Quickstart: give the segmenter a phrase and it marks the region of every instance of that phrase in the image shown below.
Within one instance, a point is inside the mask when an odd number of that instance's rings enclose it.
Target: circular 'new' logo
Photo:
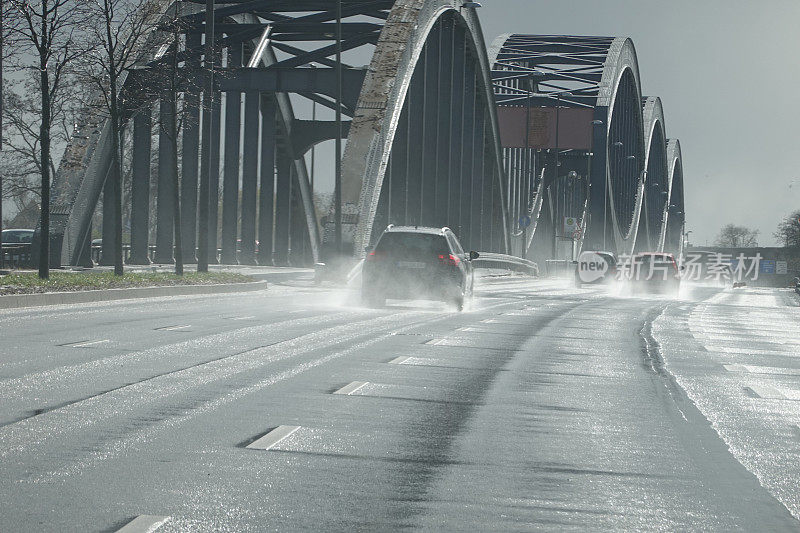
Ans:
[[[609,266],[605,259],[599,254],[592,252],[582,252],[578,260],[577,270],[580,280],[585,283],[591,283],[604,277],[608,270]]]

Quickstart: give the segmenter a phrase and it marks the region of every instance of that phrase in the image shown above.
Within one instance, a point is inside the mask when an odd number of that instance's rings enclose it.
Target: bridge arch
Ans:
[[[483,38],[476,12],[461,0],[376,0],[345,3],[344,50],[375,46],[369,69],[345,66],[342,113],[353,119],[343,128],[347,141],[342,189],[350,249],[358,257],[375,229],[387,221],[413,222],[408,216],[400,220],[391,205],[403,188],[407,204],[421,203],[419,223],[453,226],[471,247],[504,252],[508,247],[502,189],[503,178],[496,117]],[[333,9],[310,0],[293,3],[233,3],[216,8],[219,47],[227,50],[227,59],[215,81],[215,109],[211,112],[212,136],[209,246],[217,249],[217,205],[222,211],[222,262],[237,262],[237,239],[240,235],[247,262],[256,261],[252,241],[262,240],[258,263],[271,263],[273,246],[277,264],[287,263],[293,243],[304,242],[315,262],[320,259],[320,245],[331,242],[331,218],[320,229],[303,154],[312,146],[339,133],[331,124],[298,120],[289,94],[296,94],[335,109],[333,44],[323,44],[310,51],[294,43],[332,40]],[[77,264],[85,254],[92,215],[106,186],[110,157],[108,128],[102,117],[87,114],[71,142],[53,187],[57,194],[53,222],[59,244],[53,247],[53,264]],[[129,92],[130,146],[140,164],[128,171],[144,191],[131,195],[145,205],[151,188],[149,167],[142,158],[149,158],[153,124],[152,105],[160,101],[157,58],[170,36],[157,30],[143,46],[141,68],[126,81]],[[182,213],[181,226],[188,257],[193,256],[197,225],[198,154],[199,126],[182,132],[181,196],[191,208]],[[434,155],[425,159],[431,191],[414,181],[411,166],[418,164],[424,141],[438,138],[426,124],[427,138],[410,134],[425,110],[450,105],[450,111],[437,113],[440,129],[452,117],[448,145],[438,145]],[[194,4],[181,4],[186,40],[179,53],[181,68],[190,74],[201,69],[204,10]],[[158,209],[156,259],[172,260],[170,200],[157,196]],[[149,214],[131,221],[131,256],[148,264]],[[200,123],[200,91],[187,80],[181,88],[186,103],[195,106],[192,122]],[[220,95],[244,107],[244,114],[225,112],[221,119]],[[179,179],[159,164],[154,181],[167,183]],[[448,76],[436,76],[440,93],[432,93],[431,79],[436,69],[449,69]],[[398,158],[390,157],[395,150],[405,150],[408,165],[404,172]],[[164,14],[175,8],[172,0],[160,0]],[[395,143],[398,130],[406,134],[406,143]],[[388,170],[394,189],[382,186]],[[245,136],[238,135],[237,119],[244,123]],[[242,143],[243,162],[233,154]],[[114,215],[105,207],[104,214],[110,222]],[[160,117],[170,110],[160,105]],[[416,201],[408,191],[421,193]]]
[[[353,254],[358,257],[385,223],[452,226],[468,247],[506,252],[507,244],[499,134],[483,37],[475,10],[462,7],[462,0],[407,0],[396,3],[388,17],[368,70],[351,127],[343,160],[342,202],[344,214],[351,222]],[[330,221],[326,226],[324,241],[329,245],[334,240]]]
[[[678,139],[669,139],[667,146],[667,156],[669,172],[669,199],[665,213],[665,221],[663,235],[663,250],[680,256],[683,252],[685,220],[685,203],[684,186],[683,163],[680,143]]]
[[[519,247],[522,253],[534,258],[569,257],[580,246],[630,253],[634,246],[643,202],[645,149],[639,70],[634,43],[627,38],[537,35],[502,35],[494,43],[490,51],[497,104],[501,110],[501,129],[509,178],[508,211],[536,219],[535,232],[519,230],[514,233],[524,241]],[[578,232],[568,235],[561,219],[580,219]],[[560,240],[572,244],[573,250],[558,249]],[[533,115],[526,133],[524,114]],[[554,235],[544,238],[535,235],[541,231]],[[562,114],[566,119],[566,125],[559,127]],[[525,172],[512,172],[520,167],[522,161]]]
[[[665,208],[667,204],[669,191],[667,156],[667,149],[663,108],[659,97],[646,97],[643,101],[643,113],[646,153],[645,158],[646,175],[645,176],[643,201],[636,242],[636,251],[649,251],[660,250]]]

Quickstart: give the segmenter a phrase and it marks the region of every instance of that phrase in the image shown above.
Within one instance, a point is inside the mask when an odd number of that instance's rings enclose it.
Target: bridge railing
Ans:
[[[481,252],[479,257],[473,261],[474,267],[478,269],[502,269],[520,273],[536,277],[539,275],[539,269],[537,263],[529,260],[509,255],[501,254],[497,253]]]

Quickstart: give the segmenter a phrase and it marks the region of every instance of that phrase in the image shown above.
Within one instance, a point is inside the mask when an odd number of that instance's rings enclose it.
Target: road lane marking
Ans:
[[[224,319],[229,320],[251,320],[256,319],[256,316],[233,316],[231,317],[224,317]]]
[[[158,331],[175,331],[189,328],[192,326],[190,325],[176,325],[174,326],[167,326],[158,328],[154,328]]]
[[[293,434],[301,428],[301,426],[294,426],[282,425],[274,429],[247,446],[248,449],[269,450]]]
[[[369,384],[369,382],[354,381],[338,390],[332,393],[338,395],[351,395],[365,386]]]
[[[745,365],[737,364],[726,364],[722,366],[728,371],[731,372],[750,372],[746,366]]]
[[[786,396],[780,391],[774,387],[767,385],[752,385],[745,387],[745,390],[756,398],[769,399],[786,399]]]
[[[794,368],[771,367],[767,366],[734,364],[725,364],[724,367],[728,372],[745,372],[764,375],[782,375],[789,376],[800,375],[800,369]]]
[[[394,364],[398,365],[403,364],[410,359],[410,357],[404,356],[400,356],[388,362],[388,364]]]
[[[156,531],[158,529],[170,519],[170,517],[146,515],[139,515],[117,531],[117,533],[148,533]]]
[[[76,348],[96,346],[96,345],[108,343],[111,341],[107,339],[102,340],[90,341],[80,341],[72,343],[67,343],[59,345],[59,346]]]

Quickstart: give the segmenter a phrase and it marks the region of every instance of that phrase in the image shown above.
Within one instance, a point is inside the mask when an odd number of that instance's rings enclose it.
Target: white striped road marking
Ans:
[[[159,331],[174,331],[179,330],[186,329],[191,327],[191,325],[177,325],[173,326],[169,326],[157,328],[154,328]]]
[[[351,395],[360,389],[369,384],[369,382],[354,381],[338,390],[332,393],[338,395]]]
[[[780,391],[774,387],[767,385],[752,385],[744,388],[744,389],[756,398],[771,399],[786,399],[786,396]]]
[[[229,320],[251,320],[256,318],[256,316],[233,316],[231,317],[224,317],[224,319]]]
[[[800,375],[800,369],[796,368],[784,368],[753,365],[731,364],[723,365],[725,369],[731,372],[746,372],[755,374],[774,375]]]
[[[388,362],[388,364],[398,364],[396,365],[404,364],[404,362],[410,359],[410,357],[404,356],[400,356]]]
[[[84,347],[88,347],[111,342],[107,339],[106,339],[105,340],[87,341],[81,341],[73,343],[62,344],[61,346],[77,348]]]
[[[168,521],[171,517],[144,515],[139,515],[127,524],[117,531],[117,533],[148,533],[156,531],[162,525]]]
[[[433,345],[444,345],[447,343],[447,339],[443,338],[441,339],[432,339],[424,343],[424,344]]]
[[[750,372],[746,365],[736,364],[726,364],[722,366],[728,371],[731,372]]]
[[[301,426],[287,426],[279,426],[268,433],[259,439],[245,447],[249,449],[269,450],[285,439],[290,436],[301,428]]]

